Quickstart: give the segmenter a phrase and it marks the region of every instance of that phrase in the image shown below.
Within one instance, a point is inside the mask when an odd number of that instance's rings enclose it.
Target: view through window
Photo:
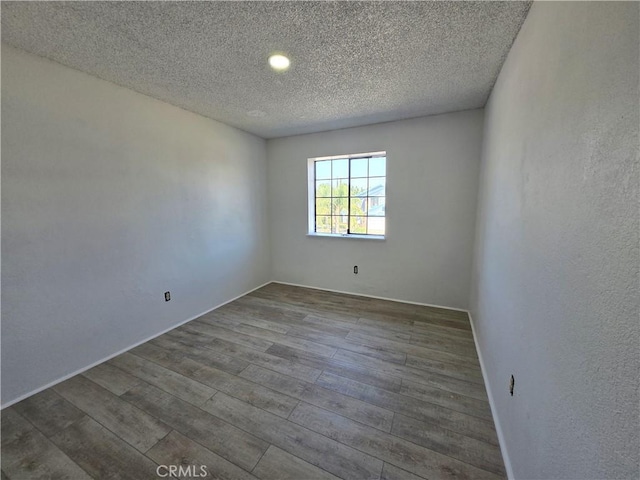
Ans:
[[[314,220],[310,228],[310,232],[320,234],[385,236],[386,172],[386,152],[376,152],[374,153],[310,159],[310,180],[313,179],[313,205],[310,201],[310,217]]]

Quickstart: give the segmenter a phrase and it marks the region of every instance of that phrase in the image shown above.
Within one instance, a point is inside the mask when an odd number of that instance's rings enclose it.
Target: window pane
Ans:
[[[332,178],[348,178],[349,174],[348,167],[349,169],[348,159],[341,159],[337,160],[333,160],[333,167]]]
[[[367,198],[354,198],[352,197],[350,201],[351,209],[351,215],[367,215]]]
[[[385,235],[385,217],[367,217],[367,233],[371,235]]]
[[[374,157],[369,160],[369,176],[386,176],[386,157]]]
[[[330,180],[323,180],[319,181],[316,181],[316,189],[315,194],[316,198],[321,197],[330,197],[331,195],[331,185]]]
[[[350,234],[367,234],[367,217],[361,216],[351,216]]]
[[[362,159],[355,159],[351,160],[351,178],[360,177],[368,177],[368,158]]]
[[[386,197],[368,197],[368,216],[385,216],[385,203]]]
[[[383,153],[369,158],[338,158],[314,161],[310,168],[313,168],[315,193],[310,214],[314,216],[316,233],[343,235],[349,233],[357,235],[385,235],[386,185],[386,155]]]
[[[369,179],[369,187],[368,196],[386,196],[386,177],[373,177]]]
[[[347,234],[347,215],[343,216],[332,216],[332,233],[341,234]]]
[[[315,180],[326,179],[331,179],[331,161],[327,160],[325,161],[315,161]]]
[[[364,197],[367,196],[367,188],[368,182],[366,178],[361,179],[352,179],[351,184],[351,196],[360,196]]]
[[[332,210],[331,214],[335,216],[343,216],[346,218],[348,214],[348,198],[344,197],[345,198],[332,198]]]
[[[331,213],[331,199],[329,198],[320,198],[316,199],[316,208],[315,213],[317,216],[320,215],[330,215]]]
[[[331,217],[329,216],[316,216],[316,232],[319,233],[331,233]]]
[[[332,197],[348,197],[348,179],[344,178],[339,178],[341,179],[336,179],[332,180],[333,189],[332,190]]]

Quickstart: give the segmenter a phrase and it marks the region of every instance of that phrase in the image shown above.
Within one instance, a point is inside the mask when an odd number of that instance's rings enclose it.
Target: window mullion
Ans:
[[[369,157],[367,163],[367,176],[366,195],[365,199],[366,205],[365,228],[365,234],[368,234],[369,226],[369,208],[370,200],[369,202],[370,184],[370,163],[371,157]]]

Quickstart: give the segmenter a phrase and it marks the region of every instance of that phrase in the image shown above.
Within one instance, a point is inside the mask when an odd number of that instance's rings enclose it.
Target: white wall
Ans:
[[[274,280],[364,294],[466,309],[468,300],[482,130],[483,110],[469,111],[355,128],[269,140],[267,144],[269,212],[272,260],[272,275]],[[387,150],[387,239],[384,241],[307,237],[307,158],[314,157],[375,151]],[[359,265],[359,275],[353,275],[353,265]]]
[[[269,280],[268,239],[266,232],[266,147],[262,139],[79,72],[2,45],[2,403],[6,403],[211,308]],[[172,292],[172,300],[165,304],[162,292]]]
[[[486,109],[471,309],[492,396],[515,478],[573,478],[578,479],[639,478],[639,309],[638,134],[639,16],[638,3],[541,2],[533,5],[502,70]],[[515,374],[515,396],[508,396],[508,378]]]

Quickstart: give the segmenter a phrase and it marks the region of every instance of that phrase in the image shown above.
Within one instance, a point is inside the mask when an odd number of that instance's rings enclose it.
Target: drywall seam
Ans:
[[[503,460],[507,474],[508,480],[514,480],[515,478],[512,467],[505,440],[498,415],[497,408],[494,404],[493,396],[488,374],[486,372],[482,354],[477,337],[471,312],[469,311],[468,313],[474,341],[475,346],[479,361],[492,415],[496,432],[498,437],[500,449],[502,454]]]
[[[396,299],[392,298],[345,291],[305,285],[274,280],[269,283],[275,283],[318,290],[351,295],[395,302],[415,305],[438,308],[456,311],[465,312],[470,315],[468,310],[464,309],[439,305]]]
[[[84,372],[132,349],[174,329],[180,326],[198,318],[229,303],[273,282],[268,281],[258,286],[207,310],[174,325],[158,333],[146,338],[112,354],[87,366],[77,370],[34,390],[20,396],[15,399],[8,402],[0,407],[0,409],[4,409],[29,397],[58,384],[68,379]]]

